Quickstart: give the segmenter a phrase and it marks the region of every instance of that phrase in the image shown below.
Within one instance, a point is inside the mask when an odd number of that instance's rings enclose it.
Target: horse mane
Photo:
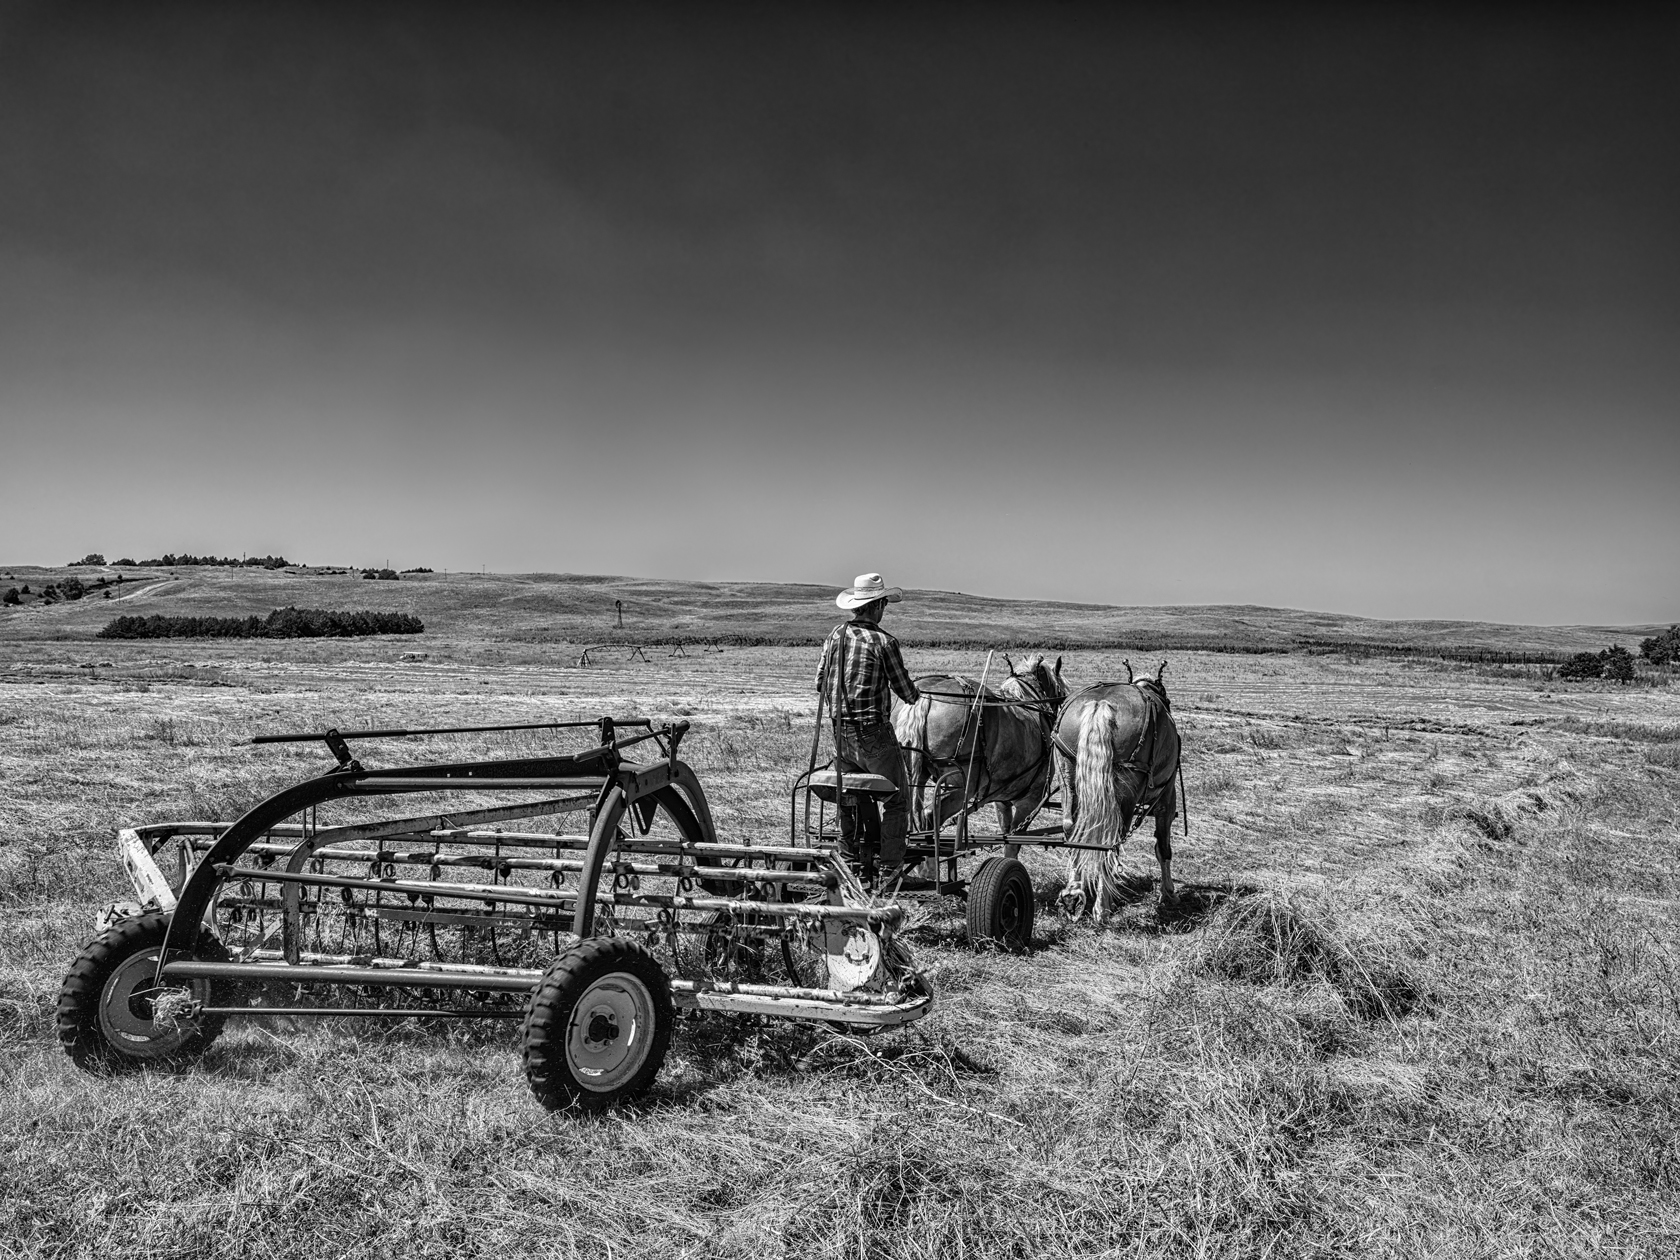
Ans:
[[[1010,661],[1010,677],[1019,681],[1031,680],[1046,699],[1060,702],[1066,698],[1065,684],[1061,684],[1045,655],[1036,653],[1024,657],[1018,662]]]

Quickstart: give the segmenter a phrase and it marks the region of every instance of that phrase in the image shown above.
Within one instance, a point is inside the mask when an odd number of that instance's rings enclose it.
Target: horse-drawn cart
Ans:
[[[1030,946],[1037,902],[1030,874],[1018,855],[1023,848],[1056,849],[1069,855],[1068,886],[1080,912],[1091,899],[1086,884],[1104,885],[1099,913],[1106,913],[1115,847],[1145,818],[1154,816],[1164,896],[1171,899],[1169,827],[1181,804],[1178,737],[1160,675],[1137,682],[1129,675],[1125,684],[1096,683],[1070,698],[1061,676],[1061,658],[1052,666],[1036,654],[1015,663],[1004,657],[1009,675],[994,688],[987,685],[993,661],[990,654],[978,681],[957,674],[917,678],[921,699],[914,705],[894,704],[894,725],[904,759],[913,823],[907,837],[904,868],[883,880],[878,891],[887,898],[964,897],[970,944],[990,942],[1019,951]],[[838,758],[818,766],[823,710],[830,688],[824,680],[808,770],[794,782],[790,844],[839,844],[838,808],[855,810],[859,838],[857,859],[869,870],[880,835],[879,804],[900,789],[884,776],[847,770]],[[1083,833],[1073,824],[1083,803],[1076,788],[1081,721],[1092,703],[1109,715],[1100,726],[1091,784],[1098,809]],[[972,824],[977,812],[988,805],[997,807],[997,831],[980,830]],[[1119,720],[1114,704],[1137,711]]]
[[[879,890],[887,897],[964,897],[970,943],[994,942],[1019,951],[1031,943],[1036,901],[1030,874],[1017,855],[1023,846],[1062,847],[1066,842],[1060,825],[1050,735],[1064,693],[1058,669],[1035,656],[1009,666],[1009,676],[995,688],[987,686],[991,657],[978,681],[957,675],[924,676],[916,681],[923,698],[916,706],[894,705],[894,723],[906,764],[912,820],[906,843],[904,870],[888,877]],[[879,836],[879,803],[899,789],[883,776],[850,771],[835,761],[817,765],[823,709],[828,703],[828,685],[823,686],[809,768],[794,782],[789,843],[825,846],[839,843],[837,806],[856,810],[860,835],[858,859],[872,867]],[[977,810],[996,805],[999,825],[993,832],[973,825]]]
[[[348,740],[528,727],[483,727],[259,737],[257,742],[320,739],[337,759],[332,770],[276,793],[233,822],[186,822],[125,829],[118,841],[138,902],[120,906],[74,964],[60,993],[59,1037],[77,1062],[90,1067],[177,1060],[202,1052],[230,1018],[269,1015],[522,1019],[522,1061],[534,1094],[548,1107],[602,1107],[645,1090],[665,1057],[676,1010],[729,1012],[870,1027],[899,1025],[925,1015],[933,998],[896,933],[904,911],[871,898],[846,866],[821,847],[720,842],[699,780],[677,754],[688,725],[603,719],[543,725],[594,729],[598,744],[568,755],[367,769],[351,755]],[[393,818],[374,816],[373,799],[438,793],[466,796],[463,809]],[[633,761],[624,754],[637,745],[659,751],[658,760]],[[319,811],[330,802],[349,817],[326,826]],[[555,822],[580,815],[587,823],[568,832]]]

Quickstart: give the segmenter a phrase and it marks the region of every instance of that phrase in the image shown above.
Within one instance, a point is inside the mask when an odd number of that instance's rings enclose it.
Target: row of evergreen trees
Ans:
[[[106,625],[97,636],[108,639],[137,639],[191,637],[234,638],[350,637],[384,634],[419,634],[425,629],[420,619],[409,614],[371,611],[334,611],[291,607],[276,610],[264,618],[255,615],[244,617],[170,616],[120,616]]]
[[[240,559],[199,556],[188,553],[182,554],[167,553],[160,558],[137,561],[127,557],[116,560],[115,565],[125,567],[180,567],[203,566],[232,567],[256,567],[271,569],[292,567],[294,563],[281,556],[250,556]],[[94,564],[105,565],[104,557],[98,553],[92,553],[75,563],[83,565]]]

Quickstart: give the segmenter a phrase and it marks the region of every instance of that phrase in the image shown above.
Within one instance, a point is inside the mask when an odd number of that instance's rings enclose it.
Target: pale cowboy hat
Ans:
[[[885,586],[883,578],[877,573],[859,574],[853,586],[842,591],[836,598],[836,605],[842,609],[855,609],[881,599],[898,603],[902,598],[902,588]]]

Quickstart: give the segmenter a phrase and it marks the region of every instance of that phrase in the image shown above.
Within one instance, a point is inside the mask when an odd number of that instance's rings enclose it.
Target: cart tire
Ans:
[[[596,938],[580,942],[555,960],[532,993],[522,1028],[522,1062],[536,1099],[547,1109],[604,1110],[647,1091],[665,1059],[673,1027],[673,1009],[668,976],[646,948],[623,938]]]
[[[76,959],[62,986],[55,1011],[59,1040],[75,1063],[87,1071],[108,1071],[151,1064],[177,1064],[200,1055],[223,1030],[222,1016],[207,1016],[160,1025],[154,1021],[151,999],[155,967],[167,934],[171,913],[160,910],[124,920],[96,936]],[[229,955],[211,932],[203,930],[195,954],[205,960],[226,961]],[[211,991],[208,985],[194,985],[194,996],[205,1001]]]
[[[1030,876],[1023,864],[1014,858],[991,856],[979,867],[968,887],[967,923],[970,945],[976,947],[985,942],[993,942],[1015,952],[1025,951],[1031,944],[1034,919],[1034,895]]]

